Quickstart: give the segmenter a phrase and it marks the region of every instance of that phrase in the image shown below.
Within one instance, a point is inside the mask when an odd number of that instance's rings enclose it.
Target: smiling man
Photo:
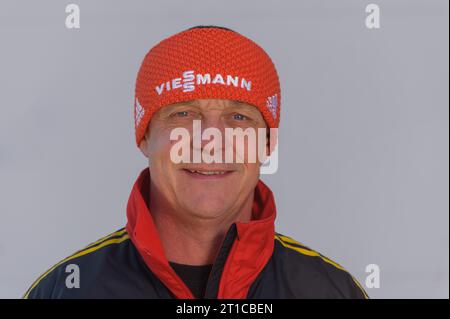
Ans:
[[[160,42],[148,52],[143,61],[136,80],[135,110],[136,144],[148,159],[148,167],[141,172],[131,192],[128,202],[126,227],[99,240],[61,261],[36,280],[25,294],[25,298],[368,298],[359,284],[342,266],[291,238],[275,232],[274,225],[276,210],[273,193],[259,178],[262,161],[252,161],[249,150],[256,148],[250,137],[240,140],[232,136],[230,145],[226,130],[253,132],[264,141],[262,148],[266,157],[274,150],[273,134],[264,129],[278,128],[280,113],[280,87],[277,72],[268,54],[253,41],[230,29],[213,26],[198,26],[176,34]],[[190,134],[183,150],[189,150],[188,161],[174,161],[174,149],[180,141],[171,137],[177,129]],[[201,133],[213,129],[220,133],[210,140],[195,141],[195,122],[201,123]],[[196,150],[204,155],[206,150],[221,160],[216,161],[194,160]],[[212,139],[217,148],[209,148]],[[231,152],[232,161],[226,160]]]
[[[141,150],[149,159],[149,168],[151,172],[149,206],[168,260],[183,264],[196,265],[213,264],[216,254],[227,231],[234,222],[249,222],[251,218],[254,191],[259,179],[259,163],[227,163],[222,155],[222,161],[208,164],[188,162],[175,164],[171,157],[171,150],[176,141],[169,142],[171,133],[174,129],[185,128],[193,136],[193,120],[201,121],[203,128],[218,128],[221,132],[226,128],[258,129],[267,127],[259,110],[251,105],[223,99],[198,99],[196,100],[169,105],[163,108],[153,116],[146,134],[140,143]],[[204,150],[206,141],[197,147]]]

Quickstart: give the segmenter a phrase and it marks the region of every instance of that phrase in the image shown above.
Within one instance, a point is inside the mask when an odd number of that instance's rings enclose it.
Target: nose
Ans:
[[[222,156],[222,161],[224,161],[225,133],[225,126],[218,112],[211,111],[207,115],[203,116],[200,122],[201,128],[197,131],[201,134],[199,135],[200,140],[193,138],[193,150],[197,150],[202,152],[208,144],[208,148],[206,151],[212,156],[216,156],[216,152],[221,152]]]

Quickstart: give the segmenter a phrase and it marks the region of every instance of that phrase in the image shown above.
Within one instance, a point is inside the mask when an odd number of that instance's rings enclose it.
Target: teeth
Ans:
[[[192,173],[196,173],[204,175],[221,175],[226,173],[227,172],[221,171],[206,171],[192,170],[188,170]]]

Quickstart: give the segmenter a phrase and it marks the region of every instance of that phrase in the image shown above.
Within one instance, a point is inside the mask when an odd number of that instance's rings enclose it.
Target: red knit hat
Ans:
[[[249,104],[258,108],[265,120],[269,128],[275,128],[279,126],[280,106],[281,100],[279,78],[274,65],[267,53],[253,41],[234,31],[226,28],[214,26],[198,26],[181,32],[161,41],[147,53],[142,63],[137,76],[135,94],[134,109],[136,136],[136,142],[138,146],[146,131],[153,114],[165,105],[191,100],[211,98],[235,100]]]

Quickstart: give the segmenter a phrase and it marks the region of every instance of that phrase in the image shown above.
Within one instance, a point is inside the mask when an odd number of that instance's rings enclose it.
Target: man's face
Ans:
[[[234,139],[234,146],[225,150],[225,128],[251,128],[258,132],[258,128],[266,128],[265,122],[261,114],[255,106],[231,100],[211,99],[200,99],[168,105],[164,107],[154,114],[150,123],[146,134],[140,145],[140,149],[149,159],[152,187],[156,188],[159,196],[161,196],[177,211],[207,219],[225,217],[231,212],[237,212],[248,197],[253,195],[253,191],[258,182],[260,164],[258,160],[254,161],[248,161],[248,152],[237,151],[237,139]],[[192,163],[192,155],[196,147],[192,141],[194,120],[201,120],[201,133],[208,128],[216,128],[221,132],[222,140],[222,163],[216,163],[206,164],[203,160],[199,163]],[[184,128],[190,133],[189,145],[191,156],[190,163],[175,163],[171,158],[171,148],[180,140],[170,140],[170,133],[177,128]],[[235,159],[241,155],[244,163],[225,163],[225,151],[232,151]],[[201,140],[201,149],[213,139]],[[244,139],[244,148],[248,147],[248,139]],[[209,153],[214,155],[215,149]]]

